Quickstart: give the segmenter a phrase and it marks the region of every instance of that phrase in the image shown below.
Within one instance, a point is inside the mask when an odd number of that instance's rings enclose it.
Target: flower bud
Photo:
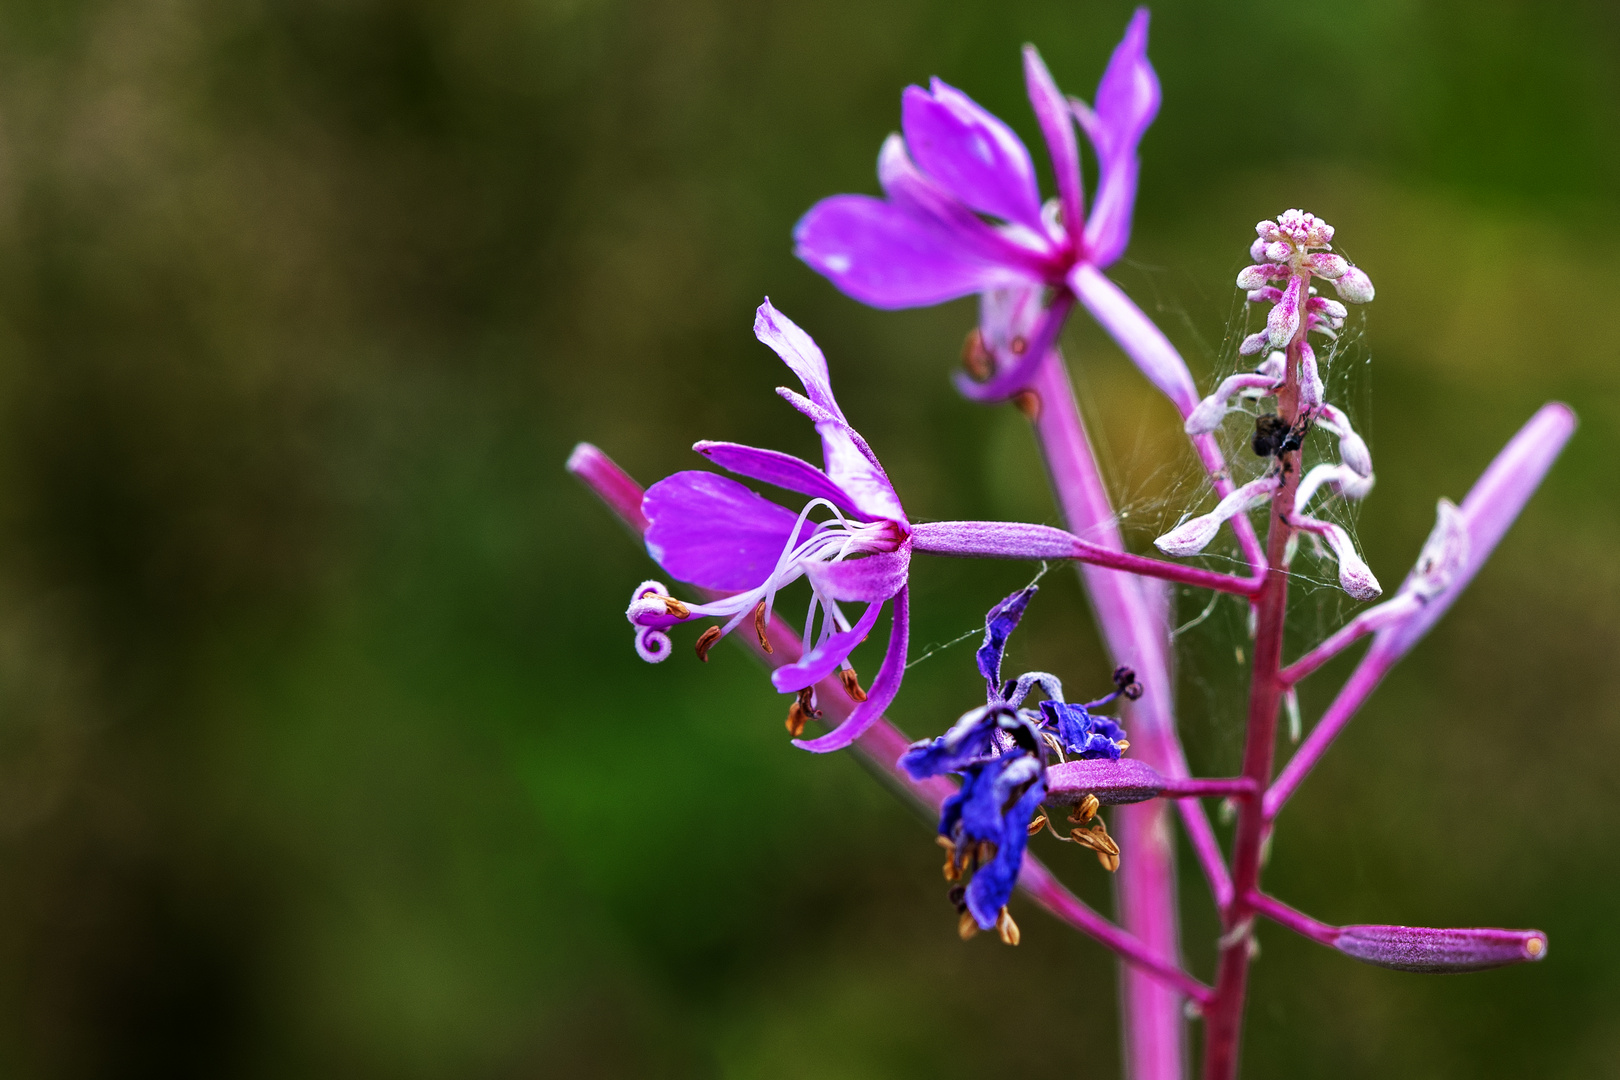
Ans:
[[[1313,253],[1309,258],[1309,265],[1313,273],[1318,276],[1329,279],[1334,279],[1342,275],[1348,266],[1347,261],[1341,256],[1323,252]]]
[[[1155,540],[1154,545],[1169,556],[1185,556],[1199,553],[1213,540],[1222,523],[1269,498],[1279,485],[1280,477],[1273,475],[1260,478],[1235,490],[1222,499],[1210,513],[1190,519]]]
[[[1115,760],[1073,760],[1048,766],[1046,772],[1047,794],[1054,803],[1079,802],[1086,795],[1092,795],[1102,804],[1114,805],[1140,802],[1156,797],[1166,785],[1165,778],[1145,762],[1131,758]]]
[[[1282,297],[1269,313],[1267,321],[1267,330],[1270,343],[1275,348],[1285,348],[1299,329],[1302,285],[1300,277],[1291,278]]]
[[[1307,409],[1314,409],[1322,405],[1325,391],[1313,350],[1307,340],[1300,340],[1300,404]]]
[[[1339,294],[1346,301],[1359,304],[1371,302],[1374,298],[1375,292],[1373,284],[1364,272],[1354,267],[1347,267],[1341,276],[1334,280],[1333,283]]]
[[[1260,288],[1273,280],[1287,275],[1287,268],[1273,264],[1251,265],[1240,272],[1236,280],[1239,288],[1249,290]]]
[[[1247,336],[1240,345],[1238,350],[1240,355],[1254,355],[1265,349],[1269,341],[1269,332],[1261,331]]]
[[[1547,937],[1542,932],[1498,929],[1442,929],[1384,925],[1353,925],[1341,928],[1333,944],[1340,952],[1367,963],[1397,970],[1424,973],[1452,973],[1481,970],[1543,959],[1547,951]]]

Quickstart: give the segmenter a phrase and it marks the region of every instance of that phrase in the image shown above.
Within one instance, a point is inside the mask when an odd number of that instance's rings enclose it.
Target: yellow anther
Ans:
[[[662,598],[668,614],[678,619],[687,619],[691,613],[689,607],[673,597],[665,596]]]
[[[722,630],[716,626],[711,626],[703,632],[695,644],[696,653],[701,662],[708,663],[708,654],[713,645],[722,637]]]
[[[867,700],[867,693],[860,685],[856,672],[851,668],[845,668],[839,671],[839,677],[846,691],[852,700],[860,702]]]
[[[1068,820],[1074,823],[1083,824],[1091,820],[1098,812],[1101,804],[1094,794],[1086,794],[1078,803]]]
[[[773,654],[774,650],[767,636],[765,617],[766,613],[766,602],[762,599],[754,610],[754,626],[759,643],[766,654]]]
[[[963,342],[961,358],[964,367],[972,378],[981,382],[987,380],[993,372],[993,358],[986,348],[980,331],[976,328],[969,331]]]
[[[970,912],[964,910],[959,917],[957,928],[960,939],[966,941],[970,939],[980,931],[976,921]]]
[[[996,924],[996,928],[1003,943],[1012,946],[1018,946],[1021,937],[1019,929],[1005,904],[999,910]]]

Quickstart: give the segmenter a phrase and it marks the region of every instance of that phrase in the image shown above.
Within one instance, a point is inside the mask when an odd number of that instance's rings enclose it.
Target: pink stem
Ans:
[[[1173,779],[1187,776],[1186,762],[1175,734],[1166,627],[1149,602],[1148,583],[1108,569],[1082,564],[1078,567],[1105,644],[1114,662],[1132,665],[1146,692],[1128,711],[1134,755]],[[1112,506],[1085,431],[1061,354],[1054,347],[1043,360],[1030,385],[1037,395],[1034,426],[1060,508],[1070,531],[1101,547],[1125,551]],[[1117,808],[1114,827],[1126,855],[1116,876],[1117,906],[1122,922],[1160,956],[1180,956],[1173,841],[1168,809],[1162,800]],[[1178,994],[1130,967],[1121,971],[1127,1074],[1137,1080],[1177,1080],[1183,1073],[1184,1023]],[[1200,803],[1189,799],[1177,804],[1194,847],[1217,895],[1227,888],[1218,844]]]
[[[1249,901],[1255,912],[1313,941],[1331,947],[1335,944],[1342,929],[1319,921],[1272,897],[1256,891],[1249,894]]]
[[[1252,795],[1256,789],[1254,781],[1248,777],[1220,778],[1190,778],[1166,778],[1165,786],[1160,790],[1160,796],[1168,798],[1191,798],[1211,796],[1231,796]]]
[[[1004,522],[950,521],[917,523],[913,527],[914,551],[965,557],[1069,560],[1185,585],[1251,597],[1257,594],[1263,579],[1247,579],[1220,572],[1132,554],[1086,540],[1047,526]]]
[[[1255,606],[1256,628],[1242,773],[1255,783],[1255,794],[1241,801],[1232,854],[1233,899],[1223,913],[1224,933],[1218,963],[1215,1000],[1206,1013],[1204,1080],[1234,1080],[1237,1074],[1250,950],[1249,928],[1254,914],[1252,895],[1258,892],[1264,842],[1269,825],[1257,796],[1270,780],[1273,767],[1278,713],[1285,685],[1280,676],[1288,590],[1287,547],[1294,530],[1289,522],[1300,478],[1301,456],[1297,449],[1281,455],[1281,482],[1272,499],[1266,549],[1268,569],[1265,584]],[[1286,424],[1295,424],[1301,412],[1298,367],[1307,323],[1303,319],[1288,346],[1285,382],[1277,392],[1277,411]],[[1291,287],[1302,296],[1310,275],[1300,272]]]
[[[1062,921],[1095,939],[1146,975],[1204,1002],[1212,990],[1192,977],[1142,939],[1110,922],[1063,887],[1034,855],[1026,854],[1020,874],[1020,885],[1041,906]],[[648,524],[640,509],[642,488],[601,450],[583,442],[571,454],[567,468],[606,503],[610,510],[639,536]],[[883,718],[855,741],[857,751],[896,783],[898,788],[937,815],[942,802],[957,790],[955,785],[941,776],[917,782],[897,766],[901,754],[912,744],[907,735]],[[767,636],[773,650],[769,653],[749,634],[731,635],[742,642],[767,666],[775,667],[798,661],[802,645],[795,631],[774,614],[767,623]],[[815,685],[817,704],[834,724],[846,718],[856,705],[839,679],[832,675]],[[710,597],[722,595],[700,590]]]
[[[1280,677],[1286,685],[1292,686],[1303,680],[1360,638],[1375,631],[1394,617],[1389,606],[1399,604],[1402,614],[1422,607],[1422,601],[1409,593],[1377,607],[1361,613],[1282,671]]]
[[[1103,917],[1075,897],[1053,878],[1049,870],[1032,858],[1026,857],[1019,878],[1019,885],[1045,907],[1073,925],[1084,927],[1088,933],[1144,972],[1152,973],[1164,984],[1174,987],[1201,1004],[1209,1000],[1212,989],[1148,949],[1141,940]]]
[[[1401,656],[1398,650],[1380,647],[1381,641],[1375,641],[1310,733],[1265,793],[1262,812],[1268,822],[1273,819],[1364,702]]]

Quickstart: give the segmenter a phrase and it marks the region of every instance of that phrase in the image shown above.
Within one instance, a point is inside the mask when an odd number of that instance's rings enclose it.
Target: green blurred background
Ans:
[[[561,466],[575,440],[596,441],[644,481],[693,464],[692,440],[725,437],[811,453],[810,431],[770,393],[783,374],[749,328],[764,293],[823,342],[847,411],[885,458],[915,516],[1055,518],[1022,420],[958,400],[947,380],[972,304],[890,315],[861,309],[791,258],[789,228],[817,197],[876,188],[872,165],[906,83],[944,76],[1034,139],[1016,47],[1035,40],[1064,88],[1088,97],[1130,11],[1123,3],[314,0],[9,0],[0,13],[0,1069],[18,1077],[817,1077],[1117,1076],[1114,966],[1105,952],[1017,900],[1023,947],[957,940],[927,830],[846,755],[815,759],[786,745],[780,700],[738,650],[642,665],[620,613],[651,564]],[[1267,882],[1324,920],[1543,927],[1553,942],[1545,964],[1437,979],[1381,971],[1263,928],[1246,1044],[1249,1076],[1620,1076],[1620,847],[1614,827],[1620,754],[1620,368],[1620,17],[1609,3],[1379,3],[1157,6],[1151,34],[1165,105],[1147,138],[1135,241],[1113,276],[1166,325],[1203,383],[1232,366],[1241,313],[1232,284],[1258,219],[1298,205],[1325,216],[1379,289],[1334,384],[1370,437],[1381,478],[1357,531],[1383,581],[1398,582],[1430,527],[1437,495],[1459,497],[1496,449],[1545,399],[1571,401],[1583,425],[1550,479],[1466,597],[1376,696],[1284,817]],[[1137,545],[1198,495],[1167,408],[1082,318],[1065,343]],[[1214,774],[1236,766],[1236,621],[1226,612],[1186,638],[1180,709],[1194,764]],[[1107,674],[1072,574],[1052,573],[1012,659],[1093,686]],[[1032,568],[922,561],[915,580],[918,644],[954,639]],[[940,731],[978,693],[965,645],[916,666],[891,717],[914,735]],[[1207,975],[1216,929],[1191,863],[1183,874],[1189,963]],[[1078,892],[1107,908],[1105,875],[1074,850],[1036,844]],[[1329,626],[1343,608],[1323,592],[1301,601],[1308,626]],[[1348,665],[1337,663],[1305,692],[1307,723]]]

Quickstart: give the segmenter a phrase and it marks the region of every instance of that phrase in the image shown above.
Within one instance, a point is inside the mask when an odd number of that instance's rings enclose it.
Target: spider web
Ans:
[[[1177,716],[1185,737],[1202,749],[1212,766],[1236,767],[1243,738],[1253,634],[1249,606],[1243,598],[1176,586],[1171,616],[1178,689]],[[1216,501],[1213,485],[1183,438],[1177,440],[1177,454],[1166,457],[1158,418],[1142,417],[1124,445],[1099,419],[1110,405],[1096,393],[1081,364],[1070,363],[1102,471],[1116,500],[1116,518],[1131,550],[1157,555],[1151,541],[1190,517],[1210,511]],[[1193,370],[1201,393],[1209,393],[1226,376],[1253,369],[1262,356],[1241,357],[1237,349],[1245,336],[1263,327],[1266,305],[1247,303],[1241,290],[1227,293],[1222,315],[1209,310],[1218,305],[1191,279],[1159,267],[1128,261],[1120,267],[1133,277],[1131,290],[1156,322],[1176,339]],[[1291,586],[1284,662],[1341,626],[1358,606],[1338,586],[1336,561],[1314,535],[1304,535],[1290,565]],[[1327,400],[1344,410],[1358,433],[1371,444],[1371,357],[1362,310],[1353,308],[1337,340],[1314,339]],[[1234,482],[1241,485],[1262,475],[1267,465],[1250,447],[1255,419],[1274,402],[1238,398],[1216,435]],[[1362,551],[1356,529],[1361,503],[1324,492],[1311,502],[1311,515],[1343,526]],[[1231,528],[1222,528],[1215,543],[1194,561],[1211,569],[1242,573],[1247,569]],[[1337,438],[1314,428],[1303,445],[1302,470],[1338,461]],[[1249,516],[1264,542],[1267,512],[1256,509]],[[1212,341],[1203,328],[1220,325],[1220,340]],[[1207,314],[1201,321],[1188,306],[1185,295]]]

